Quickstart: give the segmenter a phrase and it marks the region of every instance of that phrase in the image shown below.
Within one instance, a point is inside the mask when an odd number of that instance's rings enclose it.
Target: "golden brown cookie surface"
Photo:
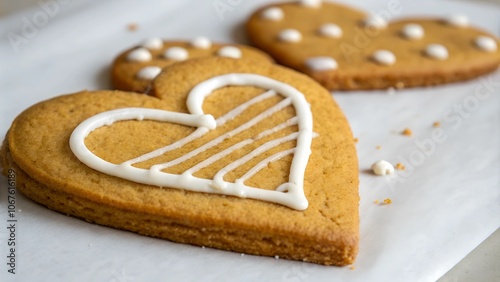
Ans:
[[[141,44],[125,51],[118,56],[113,62],[111,75],[113,87],[119,90],[140,92],[141,93],[147,90],[152,80],[160,73],[161,69],[175,63],[194,58],[214,56],[237,58],[245,58],[266,61],[273,61],[268,55],[257,49],[247,46],[235,44],[228,44],[214,43],[206,38],[201,37],[188,41],[167,41],[157,38],[151,38],[146,40]]]
[[[408,87],[433,85],[469,79],[496,70],[500,63],[499,41],[495,36],[470,26],[466,18],[431,19],[423,18],[406,19],[388,23],[378,18],[371,18],[364,12],[345,6],[328,2],[313,6],[302,5],[298,2],[270,5],[260,9],[253,14],[247,23],[247,33],[254,45],[266,51],[280,63],[310,75],[330,90],[381,89],[391,87]]]
[[[343,114],[327,91],[306,76],[287,69],[269,64],[222,58],[206,58],[174,65],[155,79],[152,94],[159,98],[117,91],[83,92],[55,98],[38,104],[28,109],[15,120],[4,143],[1,155],[3,168],[12,167],[18,170],[18,189],[34,200],[55,210],[101,224],[180,242],[246,253],[307,261],[329,265],[345,265],[353,262],[357,252],[359,236],[357,159],[351,132]],[[75,155],[69,145],[70,137],[79,124],[90,117],[111,110],[134,107],[165,110],[177,113],[188,113],[186,99],[194,87],[215,77],[234,74],[252,74],[289,85],[303,94],[310,106],[315,136],[311,138],[310,153],[303,177],[303,191],[310,205],[303,211],[264,200],[243,198],[213,193],[202,193],[138,183],[97,171],[82,163]],[[263,144],[300,132],[300,123],[288,122],[300,115],[302,107],[286,101],[288,97],[272,93],[241,111],[241,105],[268,92],[266,88],[252,86],[246,81],[241,85],[222,86],[208,95],[203,103],[203,111],[218,120],[218,127],[185,146],[134,165],[138,169],[150,169],[152,165],[177,159],[250,122],[257,116],[278,104],[283,106],[246,129],[228,136],[221,142],[196,153],[188,160],[161,170],[168,173],[180,174],[230,148],[236,149],[192,174],[196,177],[210,179],[229,164],[255,150]],[[196,131],[195,127],[171,122],[152,121],[147,119],[122,121],[95,129],[85,139],[85,146],[95,155],[112,164],[118,164],[174,143]],[[244,184],[272,191],[292,175],[290,169],[295,154],[288,154],[281,158],[274,158],[247,180]],[[223,180],[230,182],[240,179],[259,163],[278,153],[296,148],[299,141],[292,138],[264,151],[226,174]],[[241,82],[242,76],[233,76],[233,85]],[[251,141],[243,147],[232,147],[245,140]],[[221,117],[227,117],[228,121],[221,125]],[[288,93],[286,86],[281,92]]]

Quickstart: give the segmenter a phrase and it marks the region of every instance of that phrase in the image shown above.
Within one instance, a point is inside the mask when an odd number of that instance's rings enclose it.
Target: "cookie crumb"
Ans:
[[[395,166],[395,169],[401,170],[405,170],[405,166],[403,164],[399,163],[398,162]]]
[[[350,271],[351,270],[355,270],[355,266],[354,265],[350,265],[352,266],[349,266]]]
[[[377,147],[376,145],[376,149],[379,150],[382,148],[379,144]]]
[[[403,89],[405,86],[404,82],[398,81],[400,82],[397,82],[395,86],[396,86],[396,89]]]
[[[132,32],[136,31],[138,28],[138,24],[136,23],[131,23],[127,25],[127,29]]]
[[[359,141],[359,139],[358,138],[354,138],[354,143],[358,143]]]
[[[391,204],[392,202],[393,201],[389,198],[385,198],[387,199],[384,199],[384,204],[387,205]]]
[[[442,124],[438,121],[437,121],[433,123],[433,127],[436,128],[440,127],[441,125]]]
[[[375,200],[374,203],[375,204],[379,204],[379,200]]]
[[[412,129],[406,128],[400,133],[403,135],[408,136],[412,136],[413,134],[414,133],[410,130]]]

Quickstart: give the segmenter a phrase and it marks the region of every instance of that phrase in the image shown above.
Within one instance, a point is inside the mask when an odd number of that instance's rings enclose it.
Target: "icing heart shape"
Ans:
[[[178,242],[244,253],[284,258],[330,265],[345,265],[353,262],[357,253],[359,240],[358,187],[358,168],[353,138],[347,121],[328,91],[307,76],[279,66],[244,59],[218,58],[205,58],[178,63],[168,68],[153,81],[150,95],[118,91],[86,91],[57,97],[37,104],[24,111],[14,121],[0,152],[0,162],[5,171],[15,169],[18,190],[33,200],[59,212],[99,224]],[[280,197],[290,193],[308,201],[308,206],[294,206],[285,198],[284,205],[256,197],[246,187],[233,193],[230,184],[242,179],[249,188],[261,188]],[[178,175],[197,166],[202,169],[192,173],[199,185],[183,185],[182,175],[171,188],[161,180],[168,174]],[[171,151],[163,149],[201,130],[205,134]],[[80,161],[81,153],[91,155],[94,161],[104,164],[104,169],[96,166],[97,170]],[[258,149],[264,144],[280,138],[290,139],[268,150]],[[250,154],[255,157],[233,170],[230,164]],[[134,174],[147,174],[152,182],[130,181]],[[123,166],[125,172],[117,177],[105,167]],[[291,164],[300,158],[296,154],[308,155],[309,162],[299,162],[295,167]],[[141,158],[159,149],[165,151],[153,158]],[[274,113],[251,121],[268,109],[275,109]],[[150,174],[150,168],[170,162],[170,167],[160,167]],[[284,183],[292,183],[286,189],[275,191]],[[310,112],[312,123],[301,121]],[[221,171],[229,171],[222,178],[214,177]],[[178,159],[187,155],[190,159],[180,163]],[[222,143],[216,140],[221,136],[227,136]],[[205,189],[227,193],[208,193]],[[246,198],[241,198],[241,191],[247,192]],[[295,91],[304,96],[296,99]],[[251,100],[251,106],[240,107]],[[193,187],[205,192],[187,190]],[[244,127],[249,122],[255,126]],[[136,163],[129,161],[140,158]]]
[[[169,187],[194,191],[229,195],[270,201],[301,210],[306,209],[308,204],[303,192],[303,182],[305,169],[308,161],[312,136],[312,115],[304,97],[299,91],[287,84],[257,74],[228,74],[211,78],[199,84],[190,91],[187,98],[189,114],[143,108],[126,108],[104,112],[94,116],[81,123],[72,134],[70,141],[72,151],[85,164],[101,172],[136,182],[163,187]],[[260,133],[254,138],[241,141],[199,163],[180,174],[165,173],[160,170],[173,165],[168,163],[154,165],[148,169],[133,167],[134,163],[143,162],[169,152],[204,135],[211,129],[216,129],[217,125],[223,125],[229,119],[233,119],[250,106],[275,95],[280,92],[286,99],[280,103],[262,112],[244,124],[206,143],[198,153],[214,146],[253,126],[287,105],[293,105],[297,116]],[[97,128],[108,126],[117,121],[144,120],[145,119],[198,127],[192,134],[176,142],[120,164],[114,164],[101,159],[90,151],[85,144],[85,137]],[[206,96],[216,89],[233,85],[254,86],[269,90],[238,106],[216,120],[203,112],[202,104]],[[288,182],[281,184],[273,191],[246,186],[244,181],[272,162],[290,154],[293,155]],[[258,147],[248,154],[220,169],[212,180],[194,177],[193,173],[228,155],[238,149],[292,125],[298,125],[298,131],[287,136],[270,140]],[[296,148],[280,151],[266,158],[233,182],[224,181],[224,175],[259,155],[290,140],[297,140]],[[184,162],[194,155],[192,151],[171,162]]]
[[[381,16],[370,16],[362,11],[335,3],[316,1],[314,6],[306,1],[268,5],[256,11],[247,22],[247,34],[254,45],[270,54],[279,63],[308,74],[330,90],[382,89],[392,87],[397,88],[434,85],[470,79],[497,69],[500,64],[500,54],[499,41],[494,35],[470,26],[466,17],[456,16],[441,19],[419,18],[407,18],[388,23]]]

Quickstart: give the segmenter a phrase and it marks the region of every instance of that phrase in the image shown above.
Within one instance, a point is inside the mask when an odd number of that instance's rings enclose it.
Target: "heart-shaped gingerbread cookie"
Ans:
[[[179,242],[240,252],[314,262],[329,265],[345,265],[353,262],[358,249],[358,196],[357,161],[351,132],[344,116],[327,91],[308,77],[285,68],[266,63],[226,58],[205,58],[183,62],[169,67],[154,80],[151,93],[154,97],[119,91],[84,92],[58,97],[38,104],[23,112],[13,123],[1,151],[2,167],[16,169],[19,190],[32,199],[55,210],[100,224]]]
[[[162,68],[169,66],[175,63],[195,58],[215,56],[217,57],[244,58],[272,62],[273,60],[265,53],[255,48],[243,45],[215,43],[204,37],[199,37],[189,41],[166,41],[159,38],[150,38],[138,45],[123,52],[113,61],[111,78],[114,89],[128,91],[143,92],[147,91],[153,79],[161,72]]]
[[[296,1],[298,2],[274,4],[264,7],[255,12],[247,22],[247,33],[254,45],[267,52],[282,64],[308,74],[330,90],[382,89],[392,87],[400,88],[405,87],[426,86],[470,79],[497,69],[500,64],[499,40],[495,36],[468,25],[468,19],[460,15],[444,19],[413,18],[387,23],[382,17],[370,16],[361,11],[335,3],[316,1]]]

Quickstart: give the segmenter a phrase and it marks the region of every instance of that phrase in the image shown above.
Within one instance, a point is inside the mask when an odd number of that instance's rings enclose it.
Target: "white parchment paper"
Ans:
[[[0,179],[0,280],[25,281],[211,281],[258,281],[435,281],[500,226],[500,137],[500,71],[493,74],[473,81],[425,89],[348,93],[334,93],[335,98],[344,110],[359,141],[357,145],[360,165],[360,186],[361,242],[359,255],[353,269],[322,266],[271,258],[258,257],[183,245],[91,224],[53,212],[16,193],[16,275],[7,272],[8,239],[7,220],[7,182],[5,178]],[[53,6],[43,5],[0,19],[0,134],[3,138],[15,116],[30,105],[51,97],[80,90],[109,88],[109,65],[116,54],[146,38],[155,36],[186,39],[202,35],[221,41],[244,43],[243,22],[254,9],[267,1],[186,1],[96,1],[61,1],[43,1]],[[446,15],[457,13],[466,14],[474,24],[500,35],[500,9],[496,6],[475,5],[459,2],[433,1],[393,1],[379,0],[363,4],[353,1],[342,1],[374,12],[389,11],[394,18],[409,15]],[[369,172],[370,165],[379,158],[405,165],[407,169],[389,177],[377,177]],[[410,138],[399,133],[406,127],[415,133]],[[125,26],[136,22],[138,30],[130,33]],[[393,199],[390,205],[374,204],[387,198]],[[37,24],[31,30],[26,27],[26,21]],[[432,127],[437,120],[441,127]],[[23,37],[15,40],[13,34]]]

